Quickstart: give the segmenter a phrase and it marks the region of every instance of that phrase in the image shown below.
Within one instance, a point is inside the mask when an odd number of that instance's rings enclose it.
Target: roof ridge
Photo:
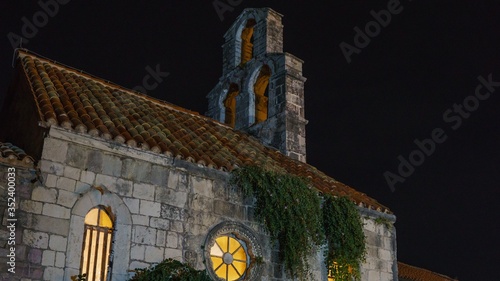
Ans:
[[[187,109],[164,100],[159,99],[137,91],[127,88],[116,83],[98,76],[91,74],[87,72],[51,59],[37,53],[24,48],[17,48],[16,51],[18,57],[21,57],[20,53],[23,53],[23,55],[29,55],[45,61],[51,64],[60,69],[73,72],[78,75],[83,76],[86,78],[99,83],[104,86],[113,88],[122,91],[124,91],[130,94],[162,106],[175,110],[191,114],[195,116],[200,116],[207,117],[202,115],[198,112]]]

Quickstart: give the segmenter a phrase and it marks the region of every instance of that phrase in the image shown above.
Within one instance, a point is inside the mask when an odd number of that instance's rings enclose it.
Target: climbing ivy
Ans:
[[[317,247],[326,244],[328,250],[325,254],[325,262],[337,281],[348,280],[352,277],[359,278],[359,264],[364,259],[365,251],[365,244],[361,221],[355,205],[346,197],[336,198],[325,194],[323,203],[321,203],[321,197],[310,187],[305,179],[287,174],[268,171],[262,168],[253,166],[245,166],[232,172],[231,183],[241,187],[245,195],[255,197],[255,214],[257,219],[262,222],[270,234],[272,241],[278,241],[280,256],[286,270],[292,278],[306,279],[309,277],[308,256],[315,251]]]
[[[211,281],[211,280],[204,270],[196,270],[188,265],[172,259],[167,259],[152,267],[143,269],[135,269],[136,275],[129,281]]]
[[[337,281],[352,280],[352,276],[356,279],[360,279],[359,266],[364,259],[366,251],[365,246],[365,237],[363,231],[363,225],[357,209],[354,203],[346,197],[334,197],[330,195],[325,195],[322,210],[324,231],[328,250],[325,254],[325,262],[328,267],[330,276]]]
[[[285,174],[267,171],[258,167],[251,166],[234,170],[230,181],[242,188],[245,195],[256,197],[255,210],[255,215],[266,227],[273,241],[278,241],[280,257],[285,268],[292,278],[306,279],[309,271],[307,257],[324,241],[320,215],[320,199],[316,192],[309,187],[304,179]]]

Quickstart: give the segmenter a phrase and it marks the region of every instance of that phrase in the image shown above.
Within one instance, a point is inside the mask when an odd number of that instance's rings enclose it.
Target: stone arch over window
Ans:
[[[228,90],[226,97],[223,103],[225,111],[224,122],[225,123],[234,128],[235,127],[236,117],[236,97],[237,97],[239,93],[239,88],[237,84],[231,83]]]
[[[255,95],[255,123],[259,123],[267,120],[268,114],[269,85],[270,78],[271,74],[271,70],[268,65],[263,65],[261,68],[253,86],[253,91]]]
[[[262,268],[256,257],[262,257],[261,247],[252,230],[240,223],[234,222],[224,222],[214,227],[209,233],[205,242],[205,250],[204,255],[209,275],[215,280],[233,281],[248,280],[260,280]]]
[[[241,37],[241,63],[239,64],[244,64],[251,60],[253,57],[253,52],[254,54],[253,48],[254,36],[254,27],[256,23],[255,19],[251,18],[246,21],[246,22],[241,32],[240,39]]]
[[[113,237],[114,245],[119,245],[119,247],[114,247],[112,242],[110,246],[109,261],[110,269],[108,273],[110,280],[128,280],[129,276],[128,272],[130,260],[131,237],[132,223],[130,211],[120,197],[113,193],[111,193],[104,188],[92,188],[88,192],[84,193],[81,197],[75,204],[71,211],[70,226],[70,230],[68,238],[68,248],[66,258],[65,280],[71,280],[70,277],[79,274],[83,262],[82,255],[84,242],[86,219],[87,215],[94,210],[104,210],[109,217],[113,219]]]

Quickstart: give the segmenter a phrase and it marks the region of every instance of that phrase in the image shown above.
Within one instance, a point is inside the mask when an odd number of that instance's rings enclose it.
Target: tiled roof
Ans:
[[[459,281],[456,279],[454,279],[447,276],[443,275],[424,269],[413,266],[400,262],[398,262],[398,277],[406,279],[413,281]]]
[[[10,143],[4,143],[0,142],[0,162],[10,165],[33,167],[34,161],[32,157],[27,155],[24,150]]]
[[[243,132],[237,131],[212,119],[173,105],[121,87],[101,79],[22,50],[17,55],[32,90],[33,97],[36,101],[40,120],[47,126],[58,126],[81,133],[128,145],[182,159],[216,169],[228,171],[246,165],[257,165],[309,178],[318,190],[336,195],[348,195],[361,206],[390,213],[387,208],[368,196],[329,177],[312,166],[289,158],[276,150],[263,145],[256,139]]]

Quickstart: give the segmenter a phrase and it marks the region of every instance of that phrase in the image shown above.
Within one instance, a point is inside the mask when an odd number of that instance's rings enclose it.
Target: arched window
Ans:
[[[114,223],[112,218],[103,206],[99,206],[90,210],[85,217],[83,245],[80,270],[81,274],[87,274],[87,281],[105,281],[107,279],[112,240]]]
[[[228,281],[240,280],[245,276],[249,263],[249,259],[246,246],[244,242],[228,235],[224,235],[215,239],[215,243],[210,250],[210,256],[213,266],[213,270],[218,277]]]
[[[234,128],[235,127],[236,115],[236,97],[239,93],[239,90],[237,85],[235,84],[231,84],[228,91],[226,98],[224,101],[225,111],[225,123],[229,125]]]
[[[254,27],[256,23],[257,22],[253,19],[248,19],[245,26],[242,31],[241,34],[242,43],[241,46],[241,64],[244,64],[252,59],[253,55],[253,37]]]
[[[266,65],[262,66],[262,67],[254,85],[255,101],[255,123],[259,123],[265,121],[268,116],[268,88],[269,80],[271,73],[270,68]]]

